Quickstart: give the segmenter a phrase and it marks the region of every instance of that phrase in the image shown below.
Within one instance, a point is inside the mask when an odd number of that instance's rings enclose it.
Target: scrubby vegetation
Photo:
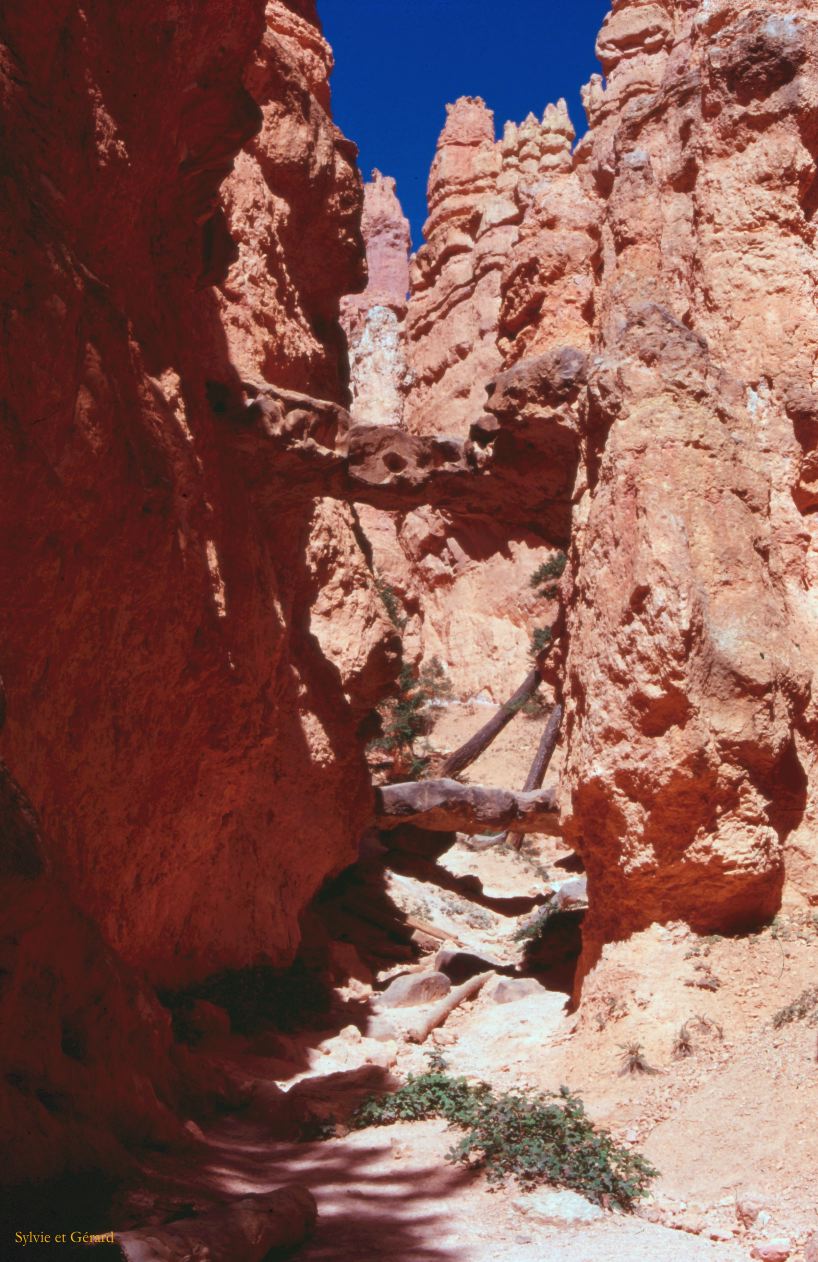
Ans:
[[[629,1074],[639,1074],[656,1075],[659,1071],[648,1063],[641,1044],[637,1042],[632,1042],[621,1046],[623,1054],[620,1072],[620,1077]]]
[[[420,778],[429,766],[429,755],[424,751],[418,751],[417,742],[430,731],[433,719],[433,704],[449,695],[451,687],[441,663],[436,658],[419,670],[405,663],[399,675],[397,695],[386,702],[382,709],[383,733],[373,741],[370,748],[383,751],[392,756],[396,771],[409,780]]]
[[[393,771],[406,779],[419,779],[429,766],[429,754],[416,748],[417,742],[429,733],[433,719],[433,704],[451,695],[451,685],[440,659],[434,658],[419,670],[407,663],[402,666],[397,683],[396,695],[387,700],[380,709],[382,733],[371,742],[369,749],[382,751],[391,756],[393,761]],[[408,623],[408,618],[396,591],[379,578],[376,582],[377,590],[392,624],[402,635]]]
[[[813,986],[806,989],[790,1004],[776,1013],[773,1018],[773,1026],[778,1029],[788,1024],[806,1020],[812,1025],[818,1025],[818,986]]]
[[[512,1178],[525,1188],[544,1183],[570,1188],[603,1205],[628,1210],[645,1194],[657,1172],[643,1157],[619,1145],[607,1131],[596,1128],[586,1114],[581,1100],[564,1087],[556,1097],[527,1091],[496,1094],[489,1085],[449,1075],[444,1061],[435,1055],[426,1074],[411,1077],[395,1094],[369,1098],[354,1115],[352,1124],[355,1128],[440,1117],[467,1133],[447,1155],[447,1160],[484,1170],[490,1183],[501,1184]]]
[[[530,654],[532,658],[536,658],[544,650],[550,646],[553,640],[553,630],[549,627],[536,627],[532,634],[530,646]]]
[[[539,567],[531,577],[531,587],[537,590],[539,596],[548,599],[554,599],[557,594],[556,582],[564,573],[567,563],[567,556],[564,552],[560,551]]]
[[[393,588],[381,579],[376,579],[376,589],[391,622],[401,633],[405,630],[408,618],[404,611],[399,598]]]

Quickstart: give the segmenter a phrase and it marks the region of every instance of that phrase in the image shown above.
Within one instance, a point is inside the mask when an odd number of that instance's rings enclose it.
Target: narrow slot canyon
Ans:
[[[357,135],[339,129],[329,29],[342,26],[337,0],[255,0],[34,5],[8,0],[0,16],[3,354],[0,358],[0,1260],[98,1256],[128,1262],[353,1262],[818,1262],[818,722],[813,679],[818,650],[818,270],[814,216],[818,143],[818,14],[810,0],[611,0],[578,120],[563,96],[509,122],[475,94],[441,102],[422,234],[385,159],[364,178]]]

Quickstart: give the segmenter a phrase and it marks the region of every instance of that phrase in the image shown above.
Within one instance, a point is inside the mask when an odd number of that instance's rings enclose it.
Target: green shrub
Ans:
[[[552,599],[558,592],[554,581],[562,577],[567,564],[567,556],[565,552],[561,551],[537,568],[530,581],[531,587],[535,589],[541,589],[538,594]]]
[[[394,626],[402,632],[405,628],[409,619],[404,612],[399,598],[393,588],[381,579],[376,579],[375,583],[378,594],[385,608],[387,615]]]
[[[490,1088],[484,1084],[471,1085],[465,1077],[453,1077],[445,1071],[445,1062],[435,1060],[428,1071],[421,1075],[410,1075],[406,1084],[394,1093],[370,1098],[361,1105],[352,1118],[352,1128],[361,1129],[371,1126],[387,1125],[401,1121],[414,1121],[440,1117],[457,1126],[467,1127],[475,1125],[479,1103],[490,1094]]]
[[[464,1077],[451,1077],[445,1070],[445,1063],[437,1057],[426,1074],[411,1077],[395,1094],[368,1099],[351,1119],[356,1128],[439,1117],[467,1133],[446,1156],[450,1161],[485,1170],[489,1182],[500,1184],[512,1177],[525,1188],[545,1183],[574,1189],[595,1202],[628,1210],[645,1194],[656,1172],[644,1158],[618,1145],[608,1132],[596,1128],[587,1116],[581,1101],[564,1087],[556,1097],[529,1092],[496,1094],[486,1083],[470,1084]]]
[[[432,724],[431,703],[450,693],[451,687],[442,665],[436,657],[419,671],[406,664],[402,665],[397,686],[397,696],[386,702],[381,711],[383,726],[383,734],[372,742],[371,748],[383,750],[393,755],[401,764],[401,772],[410,779],[416,779],[423,775],[429,765],[429,757],[417,753],[415,745],[419,738],[429,732]]]
[[[553,638],[553,631],[548,627],[539,627],[534,629],[531,640],[530,649],[530,654],[532,658],[536,658],[541,652],[552,644]]]

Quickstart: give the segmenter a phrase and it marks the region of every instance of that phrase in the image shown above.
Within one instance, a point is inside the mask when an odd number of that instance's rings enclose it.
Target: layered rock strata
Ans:
[[[517,240],[525,203],[532,187],[571,166],[571,144],[574,134],[564,101],[547,109],[540,123],[532,114],[520,125],[506,124],[502,140],[496,141],[494,117],[480,98],[462,98],[448,108],[447,123],[440,137],[428,184],[429,217],[425,226],[425,243],[413,259],[407,331],[407,355],[412,377],[406,412],[406,426],[415,431],[464,435],[485,410],[485,387],[503,364],[497,342],[502,277],[508,254]]]

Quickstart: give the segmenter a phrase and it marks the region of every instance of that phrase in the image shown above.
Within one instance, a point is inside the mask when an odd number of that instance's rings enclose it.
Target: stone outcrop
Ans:
[[[6,768],[0,763],[0,879],[3,901],[0,941],[0,1058],[0,1155],[5,1185],[58,1175],[64,1169],[102,1168],[114,1175],[128,1168],[128,1149],[148,1144],[159,1146],[188,1138],[176,1113],[183,1097],[183,1051],[173,1047],[169,1015],[152,993],[110,950],[94,924],[73,906],[52,873],[43,836],[31,805]],[[188,1074],[187,1092],[194,1086]]]
[[[405,322],[409,284],[410,228],[397,197],[394,180],[376,170],[366,185],[362,226],[365,241],[369,280],[363,293],[346,297],[342,304],[342,321],[348,343],[351,388],[356,422],[360,424],[402,425],[404,417],[404,404],[409,383],[405,341]]]
[[[153,1095],[170,1102],[167,1021],[157,1025],[136,976],[169,988],[258,960],[286,966],[299,944],[298,916],[326,876],[352,860],[373,804],[359,727],[398,669],[395,640],[359,545],[351,508],[325,503],[312,490],[259,503],[248,486],[240,443],[246,404],[264,380],[341,401],[346,398],[339,298],[366,280],[359,221],[363,191],[352,148],[330,121],[327,77],[331,61],[310,2],[210,1],[180,10],[156,1],[132,10],[100,3],[45,11],[20,3],[7,4],[2,19],[3,201],[2,518],[2,670],[9,700],[2,757],[41,819],[47,875],[18,898],[19,875],[3,880],[3,993],[14,1006],[10,1085],[2,1104],[20,1178],[95,1163],[118,1136],[158,1138]],[[89,1137],[87,1096],[94,1073],[98,1143]],[[98,1069],[99,1047],[108,1039],[106,1070]]]
[[[450,107],[431,171],[428,190],[429,217],[425,227],[426,241],[413,260],[407,329],[408,359],[412,377],[406,408],[407,427],[421,433],[465,434],[484,411],[486,386],[503,364],[497,342],[502,277],[508,254],[516,242],[528,189],[570,166],[573,131],[564,102],[547,109],[541,123],[532,115],[519,126],[507,123],[502,140],[496,141],[494,118],[481,99],[462,98]]]
[[[314,3],[292,4],[269,0],[266,10],[266,29],[244,72],[244,88],[261,109],[260,128],[239,153],[223,191],[226,219],[235,255],[218,299],[232,360],[241,373],[324,398],[345,400],[348,370],[343,336],[338,325],[341,295],[363,288],[366,277],[361,230],[361,183],[355,146],[341,135],[330,116],[328,79],[333,63],[332,52],[318,29]]]
[[[495,437],[499,425],[487,410],[486,388],[502,367],[502,342],[498,342],[504,271],[532,195],[571,171],[572,126],[564,102],[547,108],[541,122],[532,115],[520,124],[506,123],[502,140],[495,140],[494,116],[480,99],[463,98],[450,107],[429,180],[429,214],[425,242],[412,261],[408,307],[397,299],[405,283],[395,255],[407,242],[393,184],[378,175],[368,189],[364,227],[370,271],[370,289],[344,302],[345,322],[350,337],[354,416],[357,423],[403,423],[412,433],[465,439],[474,428]],[[442,662],[456,694],[498,701],[515,685],[536,621],[545,614],[529,583],[533,574],[552,551],[552,537],[531,512],[513,531],[502,505],[498,516],[478,511],[468,519],[460,506],[455,514],[433,507],[395,521],[365,508],[360,516],[379,572],[403,600],[409,616],[405,640],[409,654]],[[525,454],[510,436],[497,446],[509,469]],[[400,276],[390,303],[386,276]]]

